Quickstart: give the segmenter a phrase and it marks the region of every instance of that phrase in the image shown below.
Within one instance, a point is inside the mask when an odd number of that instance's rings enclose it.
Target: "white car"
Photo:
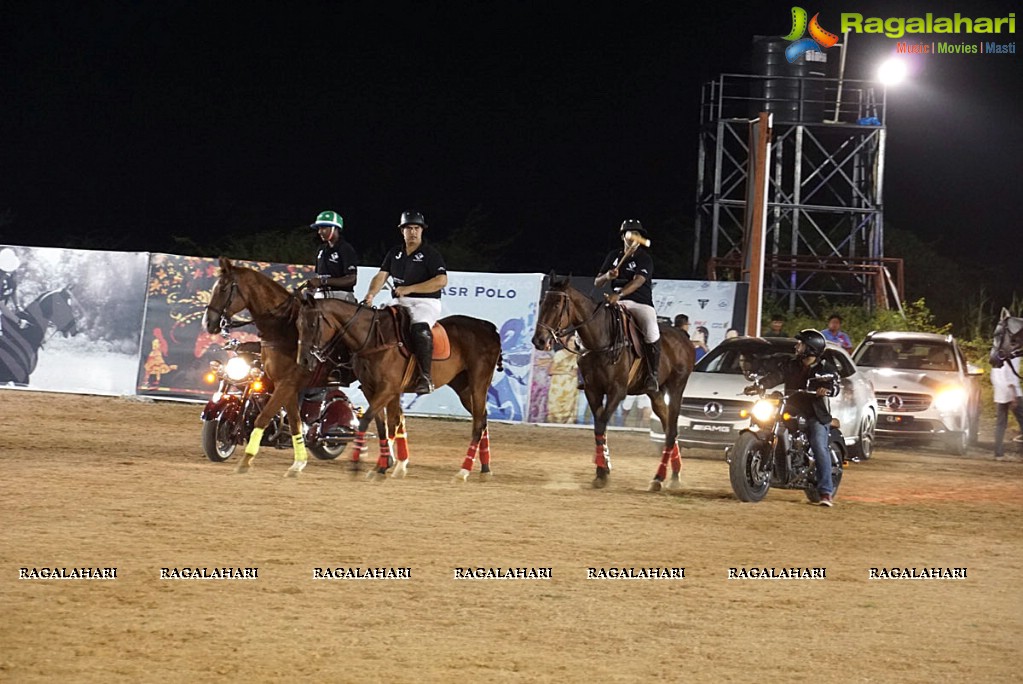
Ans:
[[[743,374],[738,362],[740,355],[748,357],[793,352],[797,340],[790,338],[739,337],[724,340],[697,363],[684,392],[680,411],[678,443],[689,447],[728,448],[735,442],[740,432],[751,424],[747,413],[745,418],[739,412],[751,409],[756,398],[742,393],[750,383]],[[859,371],[848,354],[837,345],[829,343],[824,353],[825,361],[838,370],[841,377],[840,394],[830,400],[832,416],[838,419],[851,457],[865,460],[872,454],[878,409],[870,379]],[[651,439],[663,440],[664,436],[659,420],[655,416],[651,422]]]
[[[875,332],[867,335],[854,352],[853,357],[857,365],[871,374],[880,411],[877,432],[879,437],[924,439],[941,444],[957,455],[965,455],[969,445],[976,443],[981,403],[979,377],[983,371],[967,363],[953,336],[918,332]]]

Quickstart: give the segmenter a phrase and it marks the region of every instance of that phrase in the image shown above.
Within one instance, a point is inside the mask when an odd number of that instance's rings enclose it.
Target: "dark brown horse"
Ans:
[[[354,369],[369,404],[359,425],[352,455],[353,462],[357,464],[365,448],[365,433],[369,423],[384,408],[397,404],[403,391],[409,392],[415,378],[412,359],[402,352],[403,336],[399,334],[400,319],[388,309],[376,309],[339,300],[320,300],[305,303],[299,317],[299,363],[308,369],[330,355],[336,345],[344,345],[351,352]],[[500,336],[492,322],[455,314],[440,320],[450,342],[450,356],[433,360],[432,379],[437,388],[446,385],[452,388],[473,418],[472,439],[456,479],[465,481],[471,472],[478,451],[480,458],[481,478],[490,477],[490,451],[486,399],[495,369],[502,370]],[[403,474],[407,468],[408,450],[404,437],[403,416],[387,410],[388,431],[396,433],[395,443],[398,461],[394,475]],[[384,473],[388,464],[382,454],[375,470],[378,475]]]
[[[606,428],[617,407],[627,395],[643,394],[644,375],[641,356],[636,353],[627,335],[620,333],[619,307],[594,302],[569,284],[569,279],[552,276],[549,288],[542,301],[533,345],[540,350],[549,350],[555,340],[563,343],[577,332],[585,349],[580,355],[578,364],[582,373],[586,397],[594,418],[596,477],[592,483],[599,488],[606,485],[611,466],[607,444]],[[673,470],[667,486],[671,490],[680,486],[681,459],[676,439],[678,418],[682,396],[695,361],[695,349],[685,333],[673,327],[660,325],[662,351],[658,375],[661,391],[648,393],[654,412],[661,421],[665,434],[665,442],[659,467],[649,487],[651,491],[659,491],[666,476],[669,459]]]
[[[208,333],[215,334],[238,313],[247,308],[261,336],[261,354],[264,371],[273,382],[274,390],[265,406],[256,419],[242,459],[237,468],[237,472],[247,472],[258,452],[263,431],[283,405],[287,412],[294,450],[294,462],[287,472],[287,476],[296,477],[307,465],[307,455],[301,432],[301,421],[298,402],[299,391],[315,381],[314,374],[297,364],[298,336],[296,325],[297,316],[301,306],[296,296],[264,274],[251,269],[234,265],[230,260],[222,257],[220,261],[221,270],[204,313],[202,325]],[[381,431],[384,424],[380,421],[376,424]]]

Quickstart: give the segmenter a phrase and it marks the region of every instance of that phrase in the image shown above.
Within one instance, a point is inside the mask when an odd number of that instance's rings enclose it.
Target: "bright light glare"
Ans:
[[[249,365],[242,357],[233,357],[225,364],[225,372],[229,379],[237,382],[243,380],[248,376],[250,369]]]
[[[904,80],[907,72],[907,68],[905,62],[893,58],[882,63],[878,70],[878,78],[884,85],[889,86],[896,85]]]
[[[762,423],[766,423],[773,420],[777,409],[777,404],[769,400],[761,399],[754,403],[752,410],[752,414],[755,420]]]
[[[934,401],[935,407],[941,412],[954,412],[960,410],[966,402],[966,393],[964,389],[960,387],[949,387],[939,391]]]

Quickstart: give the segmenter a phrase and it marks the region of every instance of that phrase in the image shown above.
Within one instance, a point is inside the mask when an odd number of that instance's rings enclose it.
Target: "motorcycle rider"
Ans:
[[[819,387],[814,393],[796,392],[787,404],[794,415],[803,415],[806,419],[811,449],[816,463],[817,483],[821,506],[832,507],[833,503],[832,465],[828,443],[832,419],[826,387]],[[813,329],[804,329],[795,336],[797,340],[793,355],[783,354],[774,355],[765,360],[764,365],[770,365],[762,381],[764,387],[771,387],[783,381],[786,394],[807,388],[808,381],[813,377],[832,373],[823,361],[823,354],[827,343],[821,332]]]

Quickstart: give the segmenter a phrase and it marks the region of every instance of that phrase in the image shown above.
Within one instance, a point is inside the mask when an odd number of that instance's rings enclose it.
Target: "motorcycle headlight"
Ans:
[[[777,411],[778,405],[775,401],[768,399],[760,399],[754,403],[751,413],[755,421],[762,423],[767,423],[773,421]]]
[[[244,380],[248,377],[250,370],[250,365],[246,360],[240,357],[233,357],[225,364],[224,369],[225,374],[231,381],[238,382]]]
[[[960,387],[947,387],[940,390],[935,397],[934,404],[937,409],[942,412],[954,412],[959,410],[966,404],[966,393],[964,388]]]

